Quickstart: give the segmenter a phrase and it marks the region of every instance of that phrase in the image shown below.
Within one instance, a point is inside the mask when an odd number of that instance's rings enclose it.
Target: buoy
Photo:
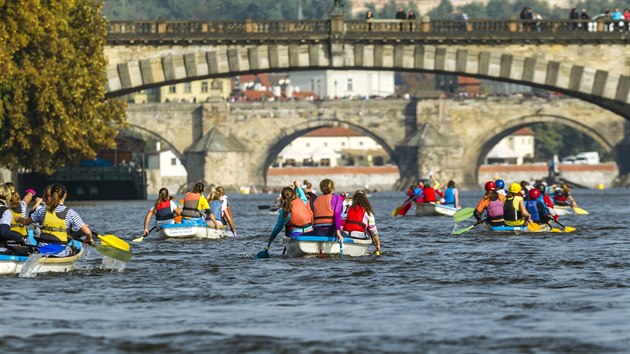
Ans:
[[[604,188],[604,184],[600,183],[598,184],[597,185],[597,189],[599,190],[603,190]]]

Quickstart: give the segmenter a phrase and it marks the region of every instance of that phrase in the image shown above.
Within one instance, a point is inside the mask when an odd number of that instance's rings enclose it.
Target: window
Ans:
[[[191,93],[192,91],[191,84],[190,82],[186,82],[184,85],[184,92],[187,93]]]
[[[201,92],[206,93],[208,92],[208,83],[209,82],[205,81],[201,83]]]
[[[359,144],[359,146],[363,146],[364,145],[363,141],[360,141]]]
[[[353,80],[352,78],[348,78],[347,81],[347,90],[351,92],[353,91]]]
[[[215,90],[222,90],[223,86],[223,82],[219,80],[215,80],[211,81],[211,88]]]
[[[329,160],[331,159],[321,159],[320,162],[320,166],[330,166],[331,161]]]
[[[323,144],[324,147],[327,147],[328,145],[327,141],[326,143],[325,141]]]
[[[169,85],[169,93],[176,93],[177,91],[176,87],[175,85],[171,85],[170,87]]]
[[[176,166],[177,164],[177,159],[175,158],[171,158],[171,166]]]

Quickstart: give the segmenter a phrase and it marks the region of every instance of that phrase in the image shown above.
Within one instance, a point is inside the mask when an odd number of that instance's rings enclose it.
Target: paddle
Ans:
[[[571,232],[576,231],[576,228],[569,226],[565,226],[556,220],[553,221],[555,222],[559,225],[564,229],[564,232]]]
[[[586,215],[590,214],[589,212],[581,208],[577,207],[573,207],[573,209],[576,213],[577,214],[582,215]]]
[[[452,234],[457,235],[459,235],[465,233],[469,231],[478,225],[486,221],[488,219],[484,219],[478,221],[474,224],[470,226],[453,231]]]
[[[132,242],[142,242],[145,236],[144,235],[133,239]],[[153,226],[148,232],[146,236],[149,236],[150,233],[156,229],[156,226]]]
[[[256,259],[270,258],[270,256],[268,250],[269,250],[272,243],[275,238],[275,236],[274,236],[270,238],[270,239],[267,246],[261,251],[256,255]]]
[[[66,249],[64,245],[58,244],[45,244],[47,245],[37,246],[37,249],[40,254],[47,255],[56,254]]]
[[[530,232],[540,232],[541,230],[541,226],[535,223],[530,219],[527,222],[527,227]]]
[[[453,216],[454,221],[456,222],[460,222],[468,219],[473,216],[475,208],[468,207],[470,208],[464,208],[457,211]]]
[[[402,204],[398,207],[393,210],[392,212],[392,216],[395,217],[399,215],[401,211],[405,206],[411,199],[412,198],[409,198]]]
[[[268,205],[258,205],[258,209],[263,210],[269,209],[272,207]]]
[[[107,235],[100,235],[93,232],[101,241],[101,245],[93,245],[94,248],[100,253],[111,258],[119,260],[124,262],[128,262],[132,257],[132,252],[130,251],[130,247],[128,243],[114,235],[109,234]]]
[[[404,204],[398,214],[398,215],[403,216],[407,215],[406,214],[413,204],[413,202],[411,199]]]
[[[341,238],[339,241],[340,248],[340,252],[339,253],[341,258],[343,258],[343,241]]]

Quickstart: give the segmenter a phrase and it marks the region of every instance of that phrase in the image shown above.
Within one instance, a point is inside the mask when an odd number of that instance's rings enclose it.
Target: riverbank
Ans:
[[[619,171],[617,164],[613,162],[596,164],[559,164],[560,177],[571,182],[590,188],[597,188],[600,184],[605,188],[609,188],[614,187],[618,183]],[[545,164],[502,165],[481,165],[479,169],[478,178],[479,185],[483,185],[486,181],[500,178],[506,181],[519,181],[523,180],[530,181],[545,178],[548,174],[548,166]]]
[[[366,185],[373,190],[375,189],[380,191],[391,190],[393,186],[399,178],[400,174],[398,167],[394,165],[386,165],[384,166],[347,166],[325,167],[317,167],[269,168],[267,175],[267,186],[270,188],[281,188],[287,186],[292,180],[308,180],[318,189],[318,185],[321,180],[325,178],[332,179],[335,183],[337,192],[346,191],[353,191],[357,189],[364,189]]]

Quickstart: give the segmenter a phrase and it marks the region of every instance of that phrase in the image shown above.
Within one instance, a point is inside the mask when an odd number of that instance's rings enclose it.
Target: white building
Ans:
[[[148,184],[147,188],[148,194],[157,194],[158,190],[163,187],[167,188],[171,194],[177,193],[180,188],[186,184],[187,180],[187,172],[182,163],[172,151],[166,149],[162,150],[161,143],[157,142],[155,152],[147,154],[147,160]]]
[[[517,165],[523,164],[525,159],[534,157],[534,135],[531,129],[526,127],[520,129],[505,137],[496,145],[492,148],[486,157],[486,164],[498,163],[519,164]]]
[[[277,158],[277,166],[327,166],[334,167],[340,165],[384,165],[389,159],[389,155],[375,140],[356,131],[338,127],[331,128],[320,128],[312,131],[294,140],[281,151]]]
[[[322,71],[289,72],[289,79],[292,86],[302,91],[308,91],[313,92],[319,97],[325,99],[329,99],[349,97],[354,98],[376,96],[387,97],[395,94],[394,72],[388,71],[347,71],[326,70]]]

